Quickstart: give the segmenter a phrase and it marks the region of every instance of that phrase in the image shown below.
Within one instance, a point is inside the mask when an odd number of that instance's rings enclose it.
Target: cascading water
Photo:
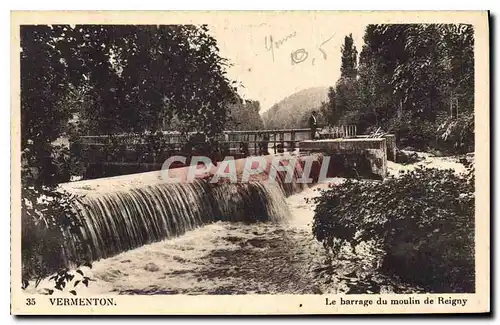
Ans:
[[[206,184],[200,180],[189,184],[160,184],[127,190],[108,193],[100,193],[93,195],[88,195],[78,200],[75,207],[81,217],[83,228],[83,235],[94,260],[111,256],[117,253],[165,238],[169,238],[177,236],[200,225],[214,220],[214,206],[207,194],[209,192]]]
[[[247,222],[270,221],[280,222],[285,220],[289,214],[285,197],[301,190],[306,185],[297,183],[296,179],[301,175],[294,170],[293,183],[286,183],[284,173],[280,171],[277,174],[277,182],[272,183],[268,182],[252,181],[244,183],[222,183],[212,184],[200,178],[190,183],[168,183],[158,182],[156,175],[153,182],[144,181],[122,189],[113,179],[102,180],[109,188],[104,191],[86,191],[86,195],[78,199],[74,206],[82,221],[82,237],[90,253],[89,260],[95,260],[110,257],[124,251],[164,239],[179,236],[192,229],[216,221]],[[95,181],[86,182],[96,185]],[[78,188],[74,182],[72,188]],[[114,187],[109,185],[115,183]]]
[[[217,214],[216,220],[229,221],[235,222],[240,221],[246,222],[267,221],[274,221],[276,222],[285,220],[288,214],[288,210],[282,188],[276,184],[253,182],[248,183],[222,184],[213,187],[213,196],[216,206]]]

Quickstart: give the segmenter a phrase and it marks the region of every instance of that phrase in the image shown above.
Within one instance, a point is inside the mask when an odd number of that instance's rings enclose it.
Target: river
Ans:
[[[290,218],[276,222],[260,222],[251,224],[239,222],[215,222],[192,230],[179,237],[145,245],[93,263],[92,268],[83,267],[84,274],[93,279],[87,288],[80,285],[77,291],[79,295],[112,294],[275,294],[379,293],[401,293],[420,292],[420,289],[400,282],[397,278],[378,273],[379,259],[369,244],[363,244],[357,248],[355,255],[348,247],[333,259],[329,257],[322,246],[313,236],[311,228],[314,214],[314,203],[310,200],[320,194],[320,190],[340,184],[343,179],[337,179],[332,185],[320,184],[288,197],[286,201]],[[426,157],[419,165],[460,169],[453,161]],[[409,169],[398,164],[389,163],[389,172],[395,175],[402,169]],[[51,287],[45,279],[38,288]]]

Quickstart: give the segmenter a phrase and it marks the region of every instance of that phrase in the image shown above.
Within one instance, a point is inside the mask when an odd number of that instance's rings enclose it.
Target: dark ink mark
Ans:
[[[326,60],[327,59],[327,55],[326,53],[321,47],[331,40],[335,35],[335,34],[333,35],[329,38],[320,44],[319,48],[318,46],[319,51],[321,51],[324,59]]]
[[[322,53],[324,59],[326,60],[327,58],[327,54],[326,53],[323,49],[319,48],[319,49]]]
[[[302,307],[304,305],[300,304],[299,307]]]
[[[306,60],[308,56],[308,52],[305,49],[301,48],[303,49],[298,49],[295,51],[291,53],[291,62],[293,64],[291,65],[300,63]]]
[[[293,32],[285,37],[276,41],[274,39],[272,35],[266,36],[265,39],[265,47],[267,51],[271,51],[273,60],[273,62],[275,61],[274,54],[274,48],[278,49],[286,42],[297,35],[297,32]]]
[[[275,61],[274,57],[274,53],[273,38],[271,34],[269,37],[269,45],[268,42],[268,38],[266,35],[265,40],[265,47],[267,51],[271,51],[272,55],[273,62]]]
[[[285,43],[285,42],[294,37],[297,35],[297,32],[294,32],[275,42],[274,45],[277,49],[278,48]]]

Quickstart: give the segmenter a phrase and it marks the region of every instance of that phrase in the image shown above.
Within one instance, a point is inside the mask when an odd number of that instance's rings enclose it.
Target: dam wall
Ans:
[[[284,154],[279,157],[268,156],[260,159],[264,162],[260,172],[251,175],[247,181],[230,182],[227,177],[212,183],[213,169],[207,169],[190,182],[183,179],[189,172],[189,167],[182,167],[168,170],[169,177],[177,177],[180,182],[169,182],[160,171],[60,184],[60,189],[78,196],[73,205],[82,225],[81,234],[73,236],[73,240],[83,242],[89,255],[85,258],[92,261],[113,256],[121,252],[165,239],[179,236],[194,228],[218,221],[243,222],[286,222],[289,213],[285,198],[311,185],[298,182],[304,165],[303,157]],[[291,162],[295,164],[292,175],[272,164],[273,159],[278,159],[283,166]],[[245,173],[247,166],[245,159],[234,160],[237,177]],[[312,174],[318,174],[320,159],[313,165]],[[76,252],[65,252],[71,259]],[[269,182],[270,175],[275,178],[275,182]]]
[[[330,157],[330,168],[337,176],[350,177],[366,177],[380,179],[384,179],[387,174],[387,138],[380,138],[357,137],[353,138],[325,139],[301,141],[300,145],[302,154],[310,154],[316,152],[320,152]]]

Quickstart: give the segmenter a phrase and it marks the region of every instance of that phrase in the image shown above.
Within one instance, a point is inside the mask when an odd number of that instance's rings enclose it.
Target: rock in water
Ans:
[[[155,272],[159,271],[159,267],[154,263],[149,263],[143,268],[147,271],[151,272]]]

